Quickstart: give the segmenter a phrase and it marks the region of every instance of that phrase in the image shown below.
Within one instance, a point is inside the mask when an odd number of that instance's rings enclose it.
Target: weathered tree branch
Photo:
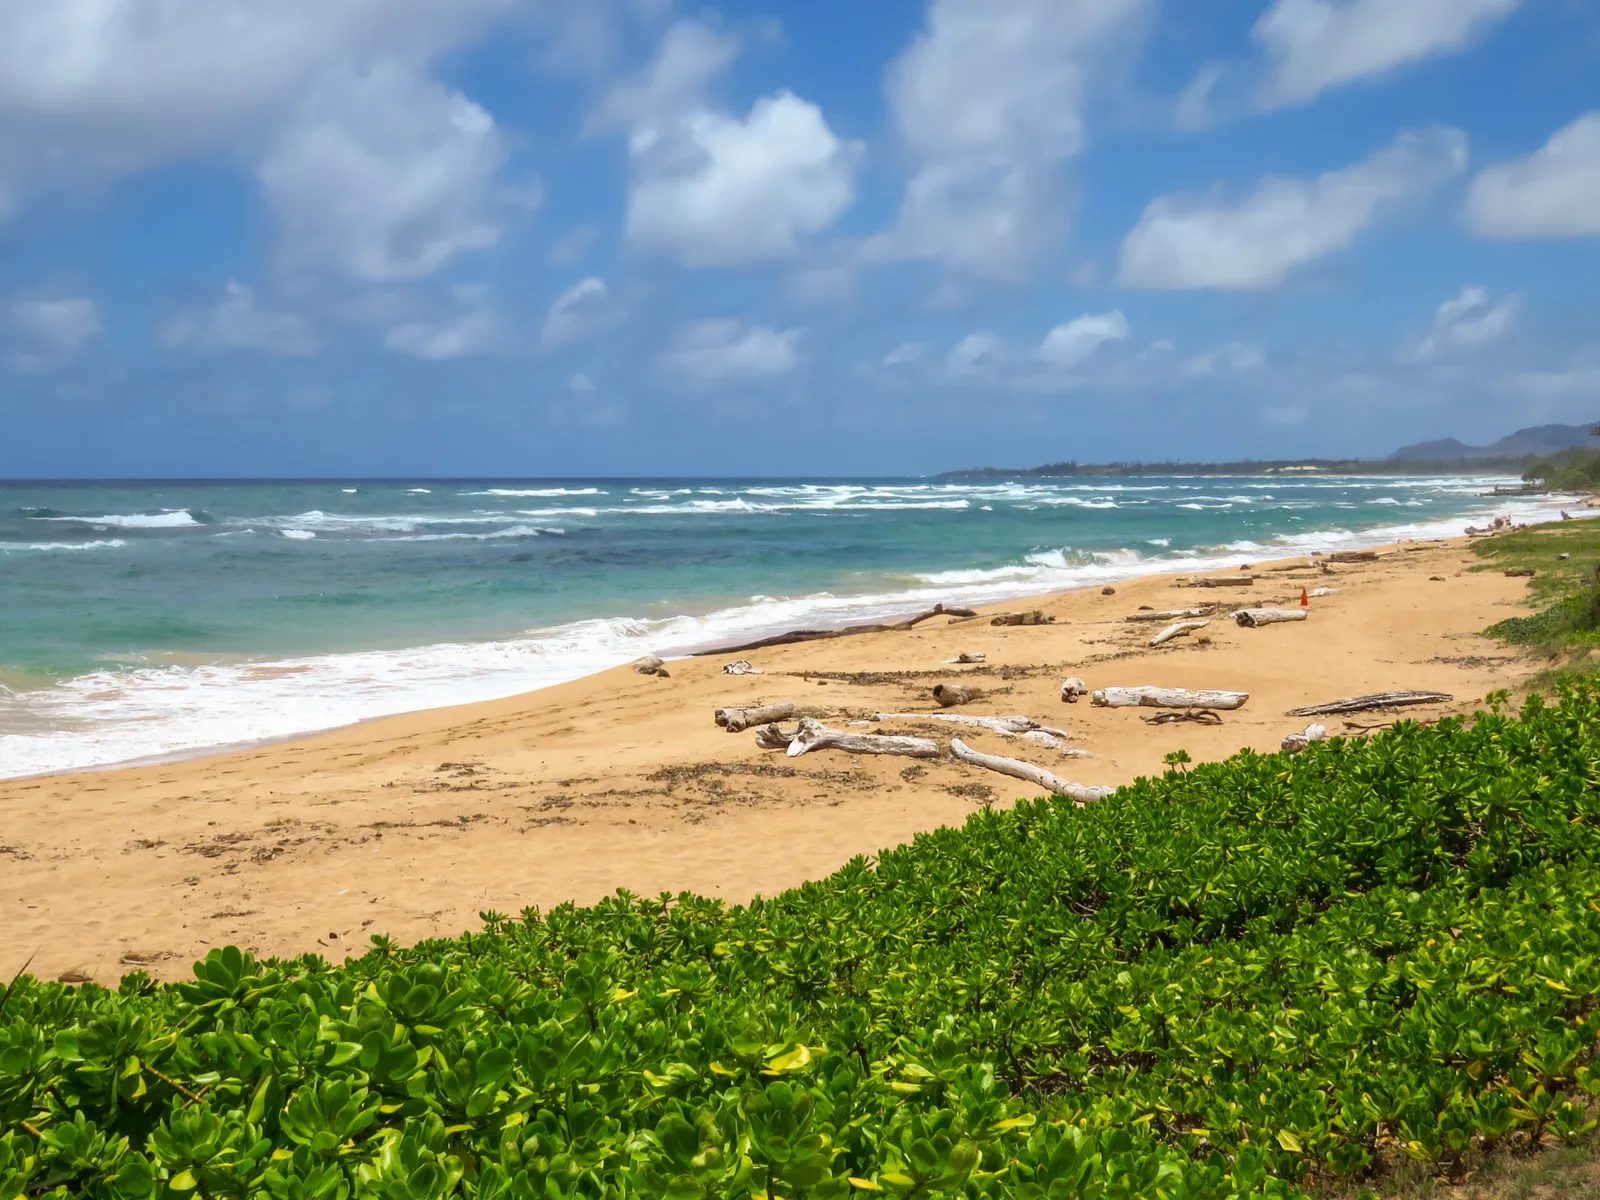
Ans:
[[[1116,789],[1108,787],[1089,787],[1068,782],[1039,767],[1016,759],[986,754],[973,750],[958,738],[953,738],[950,745],[951,755],[957,760],[1047,788],[1054,794],[1063,795],[1081,805],[1104,798],[1114,793]]]
[[[1247,702],[1250,693],[1212,690],[1195,690],[1140,686],[1136,687],[1116,687],[1095,691],[1091,698],[1092,705],[1104,707],[1150,707],[1184,709],[1239,709]]]

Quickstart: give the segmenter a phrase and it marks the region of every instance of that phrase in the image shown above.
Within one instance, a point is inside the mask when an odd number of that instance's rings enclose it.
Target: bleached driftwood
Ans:
[[[953,659],[944,660],[944,665],[961,664],[980,664],[986,661],[986,653],[969,653],[963,652]]]
[[[1168,626],[1150,640],[1149,645],[1153,647],[1162,645],[1178,637],[1186,635],[1198,629],[1208,627],[1210,620],[1196,620],[1194,621],[1181,621]]]
[[[1177,610],[1155,611],[1141,611],[1125,616],[1125,622],[1166,622],[1209,617],[1214,614],[1217,605],[1206,605],[1204,606]]]
[[[767,725],[796,716],[796,704],[786,701],[749,709],[717,708],[714,713],[715,723],[733,733],[739,733],[752,726]]]
[[[1247,587],[1252,586],[1255,581],[1254,576],[1243,576],[1239,577],[1207,577],[1191,579],[1176,586],[1192,588]]]
[[[1310,725],[1302,732],[1288,735],[1282,740],[1281,747],[1284,752],[1295,753],[1303,750],[1312,743],[1326,740],[1328,734],[1326,729],[1323,725],[1315,723]]]
[[[1017,735],[1021,738],[1059,752],[1063,757],[1084,758],[1094,758],[1098,756],[1086,750],[1069,746],[1062,738],[1066,735],[1061,731],[1040,728]]]
[[[1420,705],[1450,703],[1454,696],[1438,692],[1396,691],[1349,698],[1288,710],[1287,716],[1308,716],[1339,715],[1387,708]]]
[[[1309,594],[1311,598],[1319,598],[1337,594],[1338,588],[1324,586],[1311,590]]]
[[[1089,689],[1085,681],[1078,677],[1070,677],[1061,684],[1061,697],[1064,703],[1076,703],[1079,698],[1088,694]]]
[[[650,675],[662,677],[668,677],[668,672],[664,669],[665,665],[662,659],[653,655],[647,655],[636,660],[631,664],[634,671],[642,675]]]
[[[1328,555],[1328,561],[1335,563],[1352,563],[1377,561],[1380,556],[1375,550],[1357,550],[1335,552]]]
[[[1105,798],[1117,790],[1109,787],[1088,787],[1067,782],[1040,767],[1015,759],[985,754],[971,749],[958,738],[952,738],[950,747],[952,756],[960,761],[1045,787],[1055,794],[1066,796],[1080,805]]]
[[[968,685],[940,683],[933,687],[932,694],[941,707],[949,707],[970,702],[982,698],[983,694],[982,690]]]
[[[726,664],[721,669],[724,674],[736,676],[761,674],[765,673],[746,660],[742,659]]]
[[[1285,609],[1253,608],[1236,611],[1233,615],[1239,625],[1245,627],[1259,627],[1276,623],[1303,621],[1308,619],[1308,609]]]
[[[1001,614],[992,618],[991,626],[1032,626],[1050,624],[1055,623],[1055,617],[1045,614],[1039,610],[1033,610],[1026,612]]]
[[[941,757],[939,746],[930,739],[914,737],[850,733],[825,726],[813,718],[801,717],[797,732],[786,736],[777,725],[764,727],[758,736],[758,744],[774,749],[787,737],[787,754],[792,758],[815,750],[835,749],[854,754],[895,755],[929,759]]]
[[[1242,708],[1249,698],[1249,693],[1242,692],[1137,686],[1139,687],[1114,687],[1095,691],[1090,699],[1093,705],[1103,707],[1150,707],[1180,709],[1217,709],[1232,710]]]
[[[1039,731],[1060,737],[1066,737],[1064,731],[1052,728],[1025,716],[1009,716],[991,717],[946,713],[877,713],[873,719],[877,721],[902,720],[925,721],[936,721],[983,729],[1009,736]]]
[[[814,640],[824,640],[870,633],[910,630],[919,624],[937,616],[972,617],[977,614],[971,609],[948,607],[937,603],[932,609],[895,622],[862,624],[824,630],[795,630],[736,645],[717,647],[694,652],[695,656],[744,652],[770,647]]]

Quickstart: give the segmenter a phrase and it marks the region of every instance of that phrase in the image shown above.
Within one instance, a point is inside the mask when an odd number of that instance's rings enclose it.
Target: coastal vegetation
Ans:
[[[116,990],[16,978],[0,1000],[0,1197],[527,1198],[948,1196],[1115,1200],[1357,1193],[1409,1172],[1452,1181],[1538,1149],[1585,1142],[1600,1086],[1600,789],[1600,689],[1580,683],[1512,712],[1500,694],[1478,715],[1315,744],[1296,756],[1242,753],[1221,764],[1173,766],[1084,809],[1051,798],[986,812],[791,891],[741,907],[691,895],[617,896],[592,908],[484,915],[482,932],[405,947],[378,936],[366,956],[334,966],[315,956],[263,962],[233,947],[210,952],[189,983],[162,987],[135,973]]]

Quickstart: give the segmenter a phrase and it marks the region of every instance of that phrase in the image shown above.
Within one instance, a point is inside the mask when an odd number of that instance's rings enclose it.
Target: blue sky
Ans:
[[[0,0],[0,476],[784,474],[921,473],[979,463],[1384,453],[1425,436],[1488,440],[1530,423],[1600,420],[1600,8],[1587,0],[742,0],[703,8],[656,0],[229,0],[188,7],[150,0]]]

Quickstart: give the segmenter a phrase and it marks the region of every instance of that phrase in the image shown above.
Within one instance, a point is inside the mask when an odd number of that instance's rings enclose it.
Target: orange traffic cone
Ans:
[[[1300,602],[1300,606],[1304,608],[1309,608],[1309,594],[1307,590],[1303,588]]]

